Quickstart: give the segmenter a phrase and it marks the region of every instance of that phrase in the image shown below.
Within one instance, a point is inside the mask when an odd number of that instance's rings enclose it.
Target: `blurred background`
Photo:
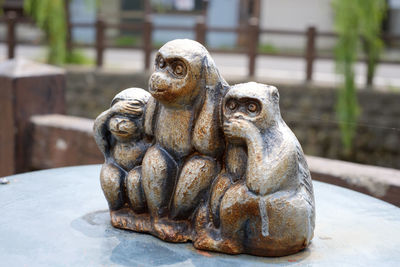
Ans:
[[[128,87],[141,87],[146,89],[149,75],[152,71],[155,51],[166,42],[178,38],[190,38],[204,44],[214,59],[221,73],[230,84],[253,80],[277,86],[281,95],[281,112],[286,122],[296,134],[306,154],[324,159],[331,159],[389,168],[391,179],[400,164],[400,0],[207,0],[0,0],[2,9],[0,20],[0,132],[0,176],[31,170],[102,162],[103,158],[93,141],[91,128],[94,118],[108,107],[115,94]],[[329,169],[327,161],[314,161],[310,159],[312,167],[319,165],[319,173]],[[351,173],[357,174],[359,168],[352,164],[346,171],[345,179]],[[371,169],[363,168],[362,174],[371,173]],[[331,167],[331,172],[342,168]]]

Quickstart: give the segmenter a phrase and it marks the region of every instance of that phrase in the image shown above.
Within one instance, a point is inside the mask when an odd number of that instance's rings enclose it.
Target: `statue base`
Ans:
[[[73,266],[152,266],[164,265],[177,266],[206,266],[210,267],[239,266],[286,266],[291,264],[314,266],[397,266],[400,261],[400,208],[366,195],[332,185],[314,181],[315,196],[318,201],[315,234],[313,241],[308,248],[290,256],[270,258],[247,255],[228,255],[195,249],[191,243],[167,243],[151,235],[119,230],[111,225],[108,207],[98,183],[101,165],[85,166],[55,169],[26,173],[8,177],[9,184],[0,186],[0,203],[2,203],[2,216],[0,216],[0,239],[1,263],[5,266],[56,266],[60,265]]]

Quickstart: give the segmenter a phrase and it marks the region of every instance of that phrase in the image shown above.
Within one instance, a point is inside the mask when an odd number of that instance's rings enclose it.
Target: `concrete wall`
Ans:
[[[261,28],[267,28],[293,30],[305,31],[307,27],[314,26],[321,31],[333,31],[333,11],[331,7],[331,0],[303,0],[299,1],[289,0],[261,0],[261,19],[260,24]],[[304,47],[305,39],[300,37],[288,37],[280,35],[265,35],[260,38],[261,43],[268,43],[280,48],[299,49]],[[324,49],[333,47],[335,40],[318,38],[317,48]]]
[[[104,162],[104,158],[96,144],[93,135],[93,120],[78,117],[55,114],[47,114],[31,116],[32,130],[31,135],[33,140],[32,144],[31,168],[32,170],[100,163]],[[351,189],[366,194],[373,196],[398,206],[400,206],[400,170],[366,165],[311,156],[306,155],[306,158],[313,180],[317,180]]]
[[[338,125],[334,110],[337,90],[330,88],[307,87],[303,85],[277,85],[281,97],[280,101],[282,114],[285,120],[295,133],[303,147],[306,154],[334,159],[341,159],[365,164],[396,168],[400,169],[400,94],[396,93],[370,92],[363,90],[358,93],[362,114],[360,118],[352,155],[343,154]],[[108,108],[114,95],[121,90],[131,86],[147,88],[148,74],[119,74],[99,72],[69,71],[67,75],[67,114],[90,118],[94,118],[104,110]]]

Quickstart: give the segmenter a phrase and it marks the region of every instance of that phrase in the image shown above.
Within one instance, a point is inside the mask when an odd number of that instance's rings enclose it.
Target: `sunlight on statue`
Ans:
[[[222,77],[208,51],[200,44],[191,40],[184,39],[169,42],[159,49],[155,58],[155,69],[149,80],[149,92],[136,88],[126,89],[115,97],[109,110],[104,112],[96,119],[94,127],[96,142],[106,158],[100,176],[101,185],[109,205],[112,225],[119,228],[150,233],[166,241],[175,242],[193,241],[196,248],[233,254],[244,253],[262,256],[280,256],[294,253],[307,247],[313,237],[315,216],[314,198],[310,173],[301,147],[297,139],[281,117],[279,106],[279,93],[275,87],[256,83],[239,84],[230,87]]]

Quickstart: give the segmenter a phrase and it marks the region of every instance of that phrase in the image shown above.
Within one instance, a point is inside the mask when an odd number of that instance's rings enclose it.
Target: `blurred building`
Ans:
[[[204,0],[150,0],[150,12],[154,26],[181,26],[194,27],[199,15],[205,15],[208,26],[223,27],[237,27],[238,23],[239,9],[239,0],[227,0],[209,1],[209,5],[204,5]],[[101,17],[111,24],[143,22],[146,12],[145,1],[117,0],[100,0],[100,10]],[[96,0],[71,0],[70,8],[71,22],[76,23],[93,23],[96,19]],[[155,30],[153,33],[153,40],[155,44],[160,44],[176,38],[189,38],[194,39],[195,35],[193,31],[177,31]],[[235,46],[237,37],[235,33],[214,33],[210,32],[207,36],[208,46],[215,47]],[[139,32],[123,30],[109,29],[106,34],[110,39],[116,39],[116,42],[135,42]],[[72,33],[74,41],[81,42],[93,42],[95,39],[95,30],[88,28],[75,28]],[[207,6],[207,10],[203,9]]]
[[[259,19],[261,29],[286,30],[304,31],[310,26],[315,26],[317,31],[334,32],[334,16],[331,0],[302,0],[298,1],[288,0],[133,0],[69,0],[70,18],[71,23],[85,23],[92,24],[96,21],[98,14],[110,24],[143,22],[146,15],[150,13],[155,26],[194,26],[199,16],[205,16],[207,25],[211,27],[219,27],[234,28],[240,26],[246,26],[251,16]],[[206,38],[208,46],[215,48],[226,48],[247,45],[248,39],[246,32],[240,34],[234,33],[208,32]],[[260,44],[278,48],[298,50],[303,49],[305,44],[305,38],[301,36],[292,36],[273,34],[261,34],[260,39]],[[106,33],[109,44],[128,45],[140,44],[141,32],[124,30],[116,27],[109,27]],[[386,34],[400,35],[400,0],[387,0],[388,6],[388,12],[383,28]],[[153,35],[153,40],[156,46],[176,38],[195,38],[195,33],[191,31],[182,31],[154,30]],[[18,25],[17,40],[38,42],[44,36],[35,27],[28,25]],[[72,31],[73,41],[81,43],[93,43],[95,39],[95,27],[74,27]],[[22,10],[23,0],[3,0],[3,11],[15,10],[18,14],[23,14]],[[318,38],[317,49],[331,50],[335,43],[335,38],[324,37]],[[6,28],[4,23],[0,28],[1,39],[5,38]]]
[[[260,24],[261,28],[304,31],[311,26],[317,27],[317,31],[326,32],[334,32],[334,12],[332,8],[332,0],[302,0],[298,1],[288,0],[261,0],[261,5]],[[387,5],[388,9],[386,18],[382,29],[386,34],[395,35],[400,35],[400,0],[387,0]],[[260,41],[262,43],[282,48],[293,49],[300,49],[304,47],[305,43],[304,38],[269,34],[261,36]],[[323,50],[332,49],[335,44],[335,38],[323,37],[325,38],[318,38],[317,48]]]
[[[302,0],[298,1],[288,0],[261,0],[260,28],[268,29],[291,30],[300,31],[304,31],[308,28],[306,27],[315,26],[318,31],[333,31],[333,23],[334,15],[331,6],[331,0]],[[260,42],[266,44],[282,48],[293,49],[299,49],[304,47],[305,43],[305,39],[297,36],[290,36],[265,34],[260,37]],[[335,43],[335,39],[318,39],[318,48],[332,48]]]
[[[387,32],[394,35],[400,35],[400,0],[389,0],[388,3],[389,10],[388,15],[388,28]]]

